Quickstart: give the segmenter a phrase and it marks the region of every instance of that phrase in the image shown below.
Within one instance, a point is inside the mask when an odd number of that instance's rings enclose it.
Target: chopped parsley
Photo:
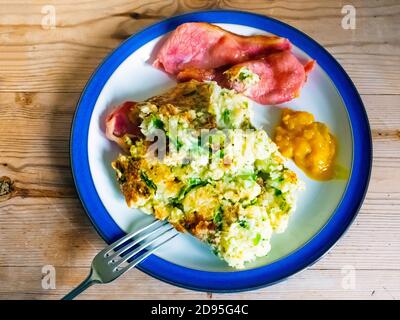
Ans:
[[[219,252],[218,248],[214,247],[213,246],[212,250],[215,255],[219,256]]]
[[[199,178],[189,178],[188,183],[189,183],[187,187],[184,190],[182,196],[182,198],[186,196],[186,194],[190,192],[193,189],[197,187],[203,186],[207,184],[208,182],[207,180],[203,180]]]
[[[257,175],[265,181],[269,179],[270,179],[270,177],[269,173],[262,171],[258,171]]]
[[[241,71],[238,76],[238,78],[241,82],[242,81],[248,78],[249,76],[250,78],[250,74],[248,73],[246,74],[245,72]]]
[[[249,228],[249,224],[247,220],[239,220],[238,222],[241,228],[242,227],[244,228],[247,229]]]
[[[169,141],[172,142],[178,152],[183,146],[183,142],[181,142],[177,137],[176,139],[172,138],[172,140],[170,137]]]
[[[149,179],[147,175],[143,172],[141,172],[140,175],[140,177],[145,183],[148,187],[156,191],[157,189],[157,187],[152,180]]]
[[[256,181],[257,177],[257,174],[253,173],[244,173],[246,174],[242,174],[235,176],[235,179],[240,179],[247,180]]]
[[[151,127],[164,130],[165,127],[163,121],[156,117],[157,116],[152,115],[151,118],[151,124],[150,122]]]
[[[282,201],[279,206],[282,211],[288,211],[290,210],[290,206],[286,201]]]
[[[223,217],[223,211],[222,206],[219,206],[215,212],[213,219],[214,224],[216,225],[219,230],[220,228]]]
[[[255,198],[250,201],[245,205],[243,205],[243,208],[247,208],[248,207],[256,204],[257,202],[257,198]]]
[[[261,234],[259,233],[258,232],[256,236],[253,240],[253,244],[255,245],[258,245],[261,239]]]
[[[222,113],[222,118],[223,122],[227,125],[229,125],[231,121],[231,110],[227,109],[225,109]]]
[[[179,192],[177,196],[177,197],[171,199],[170,202],[172,206],[180,208],[178,205],[182,206],[181,205],[181,202],[190,191],[197,187],[206,185],[208,182],[207,180],[203,180],[199,178],[189,178],[188,183],[188,185],[182,188]]]
[[[179,203],[181,202],[176,199],[178,198],[172,198],[170,201],[170,203],[172,206],[181,210],[184,211],[184,209],[182,203]]]
[[[125,134],[123,137],[123,139],[124,143],[128,146],[132,146],[132,140],[129,136]]]

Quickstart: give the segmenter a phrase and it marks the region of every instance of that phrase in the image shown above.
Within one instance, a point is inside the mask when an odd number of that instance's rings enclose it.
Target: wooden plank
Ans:
[[[10,258],[7,247],[0,249],[0,266],[15,265],[20,266],[24,265],[37,266],[48,264],[60,266],[86,266],[103,244],[89,223],[76,197],[69,166],[68,137],[75,104],[79,95],[72,93],[39,93],[35,94],[13,93],[0,93],[0,144],[2,148],[0,155],[0,176],[9,176],[19,190],[11,199],[0,201],[0,239],[8,243],[14,243],[15,254]],[[400,152],[400,140],[396,135],[388,134],[400,126],[400,121],[396,101],[390,96],[372,96],[363,96],[371,122],[375,145],[375,157],[371,185],[360,215],[351,229],[334,250],[312,268],[329,269],[340,268],[345,264],[354,264],[357,268],[370,269],[400,269],[400,241],[399,237],[400,217],[400,192],[397,182],[400,178],[399,164]],[[28,251],[33,253],[23,260],[19,259]],[[392,117],[382,116],[392,113]],[[26,128],[30,128],[27,136]]]
[[[58,1],[54,4],[57,20],[56,28],[48,30],[41,27],[43,16],[40,11],[47,2],[30,5],[12,2],[2,6],[0,13],[0,91],[81,92],[89,76],[104,57],[123,40],[140,29],[165,17],[195,9],[221,8],[246,10],[271,16],[295,26],[320,42],[341,62],[363,94],[398,94],[400,90],[400,49],[396,26],[399,18],[400,4],[395,1],[385,1],[377,4],[373,1],[358,1],[353,4],[357,10],[357,24],[355,30],[346,30],[341,27],[342,3],[337,1],[316,2],[312,1],[275,1],[267,4],[263,1],[211,1],[192,5],[190,1],[168,1],[161,4],[157,1],[112,1],[96,2],[95,10],[91,1],[77,1],[72,5],[67,1]]]
[[[345,68],[362,94],[371,125],[374,147],[374,163],[369,190],[359,215],[349,231],[325,257],[303,272],[282,283],[263,289],[245,293],[223,295],[200,293],[178,288],[161,282],[135,270],[112,284],[90,289],[80,298],[173,299],[288,299],[337,299],[341,298],[380,299],[400,299],[400,291],[400,165],[400,53],[399,30],[400,4],[397,0],[374,1],[351,1],[356,8],[357,25],[355,30],[344,30],[341,26],[343,2],[334,0],[322,1],[295,1],[279,0],[271,2],[234,0],[197,2],[193,1],[64,0],[50,1],[57,13],[56,29],[47,30],[41,27],[43,6],[50,5],[48,0],[40,0],[33,2],[0,0],[0,178],[6,176],[12,184],[11,193],[0,196],[0,265],[0,299],[58,299],[84,278],[92,258],[104,245],[85,214],[75,192],[69,165],[69,132],[74,110],[81,91],[90,75],[102,59],[132,33],[154,22],[178,13],[207,8],[222,8],[246,10],[272,16],[297,27],[325,46]],[[41,288],[41,267],[48,264],[55,266],[57,273],[57,290],[45,290]],[[356,289],[346,290],[342,285],[345,267],[355,267]]]
[[[64,191],[66,196],[74,196],[73,186],[69,166],[69,131],[78,94],[60,94],[41,93],[37,94],[11,93],[1,93],[0,98],[0,143],[1,147],[0,162],[0,171],[1,175],[9,176],[16,182],[16,186],[26,189],[57,191]],[[374,167],[372,175],[371,192],[398,192],[396,181],[399,170],[392,170],[399,167],[400,147],[399,149],[400,139],[399,134],[400,118],[396,99],[391,96],[363,96],[369,114],[374,142]]]
[[[161,282],[144,274],[138,270],[133,270],[114,282],[109,284],[91,287],[77,299],[239,299],[341,299],[345,297],[352,299],[400,299],[400,270],[381,271],[365,270],[354,270],[354,288],[348,280],[349,271],[343,270],[307,270],[290,278],[290,280],[268,287],[250,292],[230,294],[214,294],[197,292],[179,288]],[[42,267],[0,267],[0,278],[11,279],[0,288],[0,299],[59,299],[86,277],[88,268],[56,268],[56,289],[41,289]]]
[[[7,245],[0,248],[0,266],[40,266],[50,264],[59,267],[82,267],[89,266],[94,255],[103,248],[104,244],[88,221],[77,199],[40,198],[12,199],[1,205],[0,222],[0,242],[12,244],[13,251],[11,256]],[[400,270],[400,237],[399,233],[400,225],[400,216],[396,210],[386,212],[374,209],[375,205],[370,205],[368,198],[363,209],[353,225],[341,241],[322,259],[310,269],[339,269],[348,264],[358,269],[389,270]]]

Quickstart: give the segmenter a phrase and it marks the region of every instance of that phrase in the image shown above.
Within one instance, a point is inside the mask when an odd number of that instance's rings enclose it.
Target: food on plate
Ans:
[[[222,66],[235,64],[260,57],[269,53],[279,51],[290,49],[291,45],[287,39],[275,36],[256,35],[252,36],[243,36],[232,33],[212,24],[201,22],[193,22],[191,23],[185,23],[176,28],[168,37],[158,52],[153,65],[172,75],[176,75],[180,72],[188,68],[205,69],[214,69]]]
[[[128,152],[130,145],[130,141],[135,139],[141,136],[141,134],[139,126],[138,109],[136,106],[136,102],[126,101],[114,109],[106,118],[106,134],[107,138],[117,143],[121,147]]]
[[[178,27],[167,39],[158,52],[154,65],[177,77],[177,81],[188,81],[192,79],[199,81],[215,81],[222,87],[233,89],[262,104],[277,104],[285,102],[297,97],[307,78],[307,74],[312,70],[315,61],[311,60],[304,65],[290,52],[290,43],[287,39],[271,36],[240,36],[213,25],[205,23],[186,23]]]
[[[271,54],[261,59],[248,61],[235,65],[223,71],[196,69],[188,69],[181,72],[178,76],[178,81],[194,79],[199,81],[214,80],[220,85],[226,88],[233,89],[262,104],[272,105],[289,101],[299,96],[300,92],[306,81],[307,75],[313,68],[314,60],[303,65],[289,50]]]
[[[279,53],[271,54],[261,59],[245,62],[234,66],[224,72],[227,83],[227,87],[231,88],[262,104],[277,104],[289,101],[299,96],[301,89],[305,83],[308,73],[312,68],[314,61],[309,62],[304,66],[290,51],[285,51]]]
[[[221,70],[211,69],[188,68],[187,68],[177,74],[177,81],[182,82],[186,82],[191,80],[204,81],[209,81],[213,80],[218,82],[220,84],[221,80],[224,78]]]
[[[276,130],[274,141],[278,146],[281,154],[289,158],[293,158],[296,164],[310,177],[317,180],[328,180],[334,178],[334,161],[337,149],[335,137],[330,133],[328,128],[325,124],[314,121],[314,116],[310,113],[302,111],[295,111],[288,109],[284,109],[282,113],[281,121]]]
[[[157,219],[168,220],[179,231],[188,232],[209,245],[216,254],[234,268],[243,268],[245,264],[267,254],[270,249],[270,240],[273,233],[283,232],[286,228],[289,216],[296,206],[296,193],[303,186],[294,172],[287,168],[277,146],[272,141],[264,130],[254,128],[250,120],[249,100],[245,96],[221,87],[215,82],[200,82],[193,80],[178,85],[164,94],[136,104],[139,125],[142,136],[134,140],[125,139],[130,145],[129,154],[120,155],[112,164],[122,192],[129,207],[139,208],[146,213],[154,215]],[[124,108],[125,112],[132,113],[132,109]],[[159,143],[163,140],[167,142],[166,147]],[[153,137],[154,142],[144,137]]]

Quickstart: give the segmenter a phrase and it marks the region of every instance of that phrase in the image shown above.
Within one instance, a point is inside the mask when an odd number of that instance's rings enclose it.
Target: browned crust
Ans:
[[[127,160],[123,160],[117,159],[113,164],[114,168],[122,173],[124,179],[120,179],[120,187],[123,194],[129,207],[140,199],[150,198],[152,191],[140,177],[141,164],[142,160],[137,160],[131,159]]]

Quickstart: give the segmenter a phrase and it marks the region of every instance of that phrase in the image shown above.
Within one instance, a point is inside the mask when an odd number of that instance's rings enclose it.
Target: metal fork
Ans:
[[[86,289],[94,284],[101,283],[108,283],[114,280],[130,269],[134,267],[163,245],[178,235],[177,231],[166,221],[155,220],[141,229],[128,234],[107,247],[98,253],[93,259],[90,272],[87,278],[76,288],[61,299],[64,300],[71,300]],[[144,250],[148,247],[154,244],[150,249]]]

